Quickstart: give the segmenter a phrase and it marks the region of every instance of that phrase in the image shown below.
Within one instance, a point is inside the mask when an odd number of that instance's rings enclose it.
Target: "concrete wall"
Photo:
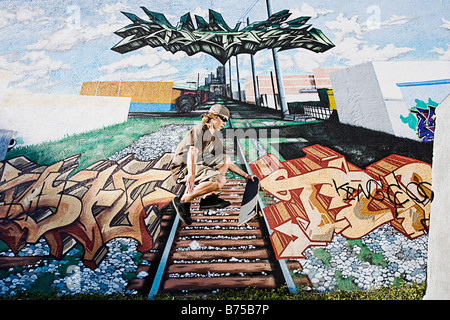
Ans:
[[[1,107],[0,128],[17,131],[17,136],[22,138],[25,145],[37,144],[46,141],[53,140],[57,140],[67,135],[88,131],[123,122],[127,120],[130,103],[130,98],[96,97],[69,95],[57,95],[26,93],[22,94],[10,93],[5,93],[1,102]]]
[[[448,275],[448,267],[450,264],[450,239],[448,233],[448,227],[450,224],[450,216],[448,213],[448,196],[450,176],[450,172],[448,162],[448,156],[450,153],[450,128],[447,124],[450,119],[450,96],[436,109],[436,127],[433,154],[433,162],[432,179],[434,194],[434,200],[431,205],[430,224],[428,247],[427,278],[427,287],[424,299],[429,300],[443,299],[447,300],[450,299],[450,278]]]
[[[444,61],[402,62],[376,61],[355,66],[342,70],[330,73],[332,85],[337,107],[339,118],[342,123],[363,127],[415,140],[419,140],[415,132],[402,122],[400,116],[408,113],[411,106],[407,106],[398,83],[416,81],[428,81],[449,78],[450,62]]]
[[[383,97],[372,62],[369,62],[335,72],[330,73],[331,81],[340,122],[355,126],[364,127],[372,130],[385,132],[391,134],[395,134],[390,121],[385,121],[388,119],[388,115]]]

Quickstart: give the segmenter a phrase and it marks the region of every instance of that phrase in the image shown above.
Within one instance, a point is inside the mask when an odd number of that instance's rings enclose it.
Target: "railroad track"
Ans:
[[[222,190],[221,197],[231,202],[231,206],[225,209],[204,211],[199,209],[199,201],[192,203],[191,212],[193,223],[188,226],[180,222],[177,227],[158,292],[183,293],[190,293],[209,292],[219,289],[236,289],[250,287],[269,289],[275,288],[281,285],[278,280],[280,271],[274,258],[269,239],[264,227],[264,222],[260,218],[254,220],[245,226],[237,226],[241,201],[246,183],[242,180],[230,180]]]
[[[143,259],[149,261],[150,265],[138,266],[137,273],[144,271],[148,272],[148,276],[143,279],[133,279],[129,284],[128,289],[133,289],[152,299],[155,294],[169,293],[173,295],[199,295],[211,293],[223,289],[243,289],[247,287],[252,287],[260,289],[273,289],[287,285],[291,292],[295,292],[296,285],[312,285],[306,276],[292,278],[292,271],[302,269],[298,261],[280,261],[276,260],[269,237],[269,232],[263,217],[259,216],[246,226],[238,226],[238,217],[245,186],[244,180],[229,180],[222,190],[221,197],[230,201],[232,205],[223,209],[203,211],[199,209],[198,200],[191,205],[192,224],[188,226],[179,220],[172,205],[168,204],[162,211],[160,236],[153,249],[143,254]]]

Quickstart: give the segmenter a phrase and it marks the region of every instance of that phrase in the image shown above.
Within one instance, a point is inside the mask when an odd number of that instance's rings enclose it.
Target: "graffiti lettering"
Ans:
[[[364,196],[368,200],[372,199],[376,201],[383,202],[386,198],[393,206],[397,217],[398,208],[400,208],[408,202],[412,200],[418,203],[423,204],[428,201],[432,201],[433,197],[433,193],[431,190],[431,184],[428,182],[415,182],[413,181],[408,183],[405,188],[402,187],[393,173],[392,172],[393,178],[396,182],[395,184],[391,184],[385,187],[381,178],[378,181],[374,179],[370,179],[366,182],[365,187],[360,183],[358,184],[356,188],[351,186],[348,182],[338,186],[335,179],[332,179],[333,184],[338,195],[341,196],[341,192],[344,192],[344,196],[343,200],[350,201],[354,200],[357,201],[361,201],[360,197]],[[405,193],[407,197],[403,202],[399,199]],[[371,189],[374,184],[376,189]]]
[[[60,259],[76,243],[82,244],[85,250],[83,260],[86,265],[93,268],[97,266],[106,254],[106,243],[115,237],[131,237],[139,242],[141,252],[150,249],[159,231],[160,220],[156,214],[159,209],[174,197],[179,188],[170,177],[170,172],[167,168],[171,158],[169,153],[157,160],[148,162],[141,162],[127,156],[117,162],[104,160],[96,163],[68,177],[78,165],[76,162],[79,156],[70,157],[47,167],[36,164],[23,157],[19,157],[0,163],[0,237],[16,254],[24,243],[36,243],[42,236],[46,239],[52,255]]]
[[[196,29],[189,13],[182,16],[177,27],[173,27],[163,14],[151,11],[142,6],[142,8],[151,20],[146,21],[131,13],[124,13],[133,23],[114,32],[123,39],[111,49],[117,52],[124,53],[139,49],[147,45],[154,47],[161,47],[173,53],[183,51],[190,56],[200,52],[208,53],[224,65],[232,56],[242,53],[254,54],[258,51],[265,49],[278,47],[282,50],[301,48],[316,52],[324,52],[335,46],[320,30],[311,27],[306,23],[310,17],[302,17],[286,21],[291,14],[287,9],[271,15],[268,20],[255,22],[243,29],[239,30],[239,24],[233,29],[228,26],[220,13],[209,9],[209,24],[202,17],[196,16],[197,29]]]
[[[427,233],[431,202],[434,196],[431,190],[431,165],[414,159],[396,155],[392,155],[377,162],[362,170],[347,162],[343,156],[333,150],[318,145],[302,148],[307,157],[282,162],[272,154],[268,154],[251,163],[252,172],[260,178],[262,188],[281,201],[263,209],[272,232],[271,239],[278,258],[304,258],[303,253],[309,246],[323,246],[332,240],[334,233],[340,234],[349,239],[358,239],[384,224],[389,223],[398,231],[410,239],[416,238]]]
[[[400,115],[402,122],[407,124],[411,129],[415,130],[418,137],[424,142],[429,142],[434,140],[435,125],[436,113],[436,108],[440,105],[429,98],[428,103],[426,103],[416,98],[416,105],[409,109],[410,113],[406,116]]]

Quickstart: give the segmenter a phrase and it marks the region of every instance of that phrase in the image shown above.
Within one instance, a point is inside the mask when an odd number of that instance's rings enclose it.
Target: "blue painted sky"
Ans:
[[[176,26],[180,16],[188,12],[206,17],[209,8],[219,11],[231,27],[249,16],[250,21],[265,20],[267,16],[266,0],[199,0],[185,1],[163,0],[109,0],[96,2],[92,1],[44,0],[0,0],[0,30],[2,40],[0,46],[0,69],[8,69],[14,72],[10,90],[50,93],[78,94],[83,81],[109,80],[114,81],[196,81],[198,73],[202,83],[205,76],[219,65],[218,61],[204,54],[199,54],[189,57],[183,53],[172,54],[160,48],[146,48],[122,55],[109,49],[122,39],[112,33],[130,22],[120,11],[133,12],[142,18],[148,19],[139,6],[144,6],[153,11],[164,13],[172,24]],[[272,0],[272,12],[289,9],[293,17],[310,16],[312,25],[321,30],[337,46],[325,53],[317,54],[299,48],[278,53],[283,74],[310,74],[314,68],[340,68],[374,60],[450,60],[450,0],[369,0],[365,1],[337,0],[300,1],[296,0]],[[262,50],[255,55],[257,75],[267,75],[273,67],[270,50]],[[249,55],[239,55],[239,69],[242,83],[251,76]],[[231,58],[234,69],[235,58]]]

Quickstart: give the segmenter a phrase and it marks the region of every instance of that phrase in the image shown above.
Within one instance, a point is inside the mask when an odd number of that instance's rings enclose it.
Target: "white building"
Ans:
[[[379,62],[369,62],[330,73],[331,82],[339,118],[341,123],[362,127],[420,141],[415,131],[401,120],[401,116],[406,117],[409,113],[409,109],[415,105],[410,105],[413,97],[417,92],[417,99],[429,101],[424,94],[424,85],[429,86],[429,93],[428,98],[440,104],[450,92],[450,85],[443,80],[450,78],[450,61],[384,62]],[[405,91],[405,87],[410,88]],[[437,90],[436,86],[440,86]]]
[[[37,144],[46,141],[57,140],[69,135],[84,132],[127,121],[131,98],[127,97],[107,97],[72,95],[40,94],[34,93],[19,93],[7,90],[7,85],[11,76],[11,72],[0,72],[0,129],[16,131],[15,138],[22,140],[24,145]]]

